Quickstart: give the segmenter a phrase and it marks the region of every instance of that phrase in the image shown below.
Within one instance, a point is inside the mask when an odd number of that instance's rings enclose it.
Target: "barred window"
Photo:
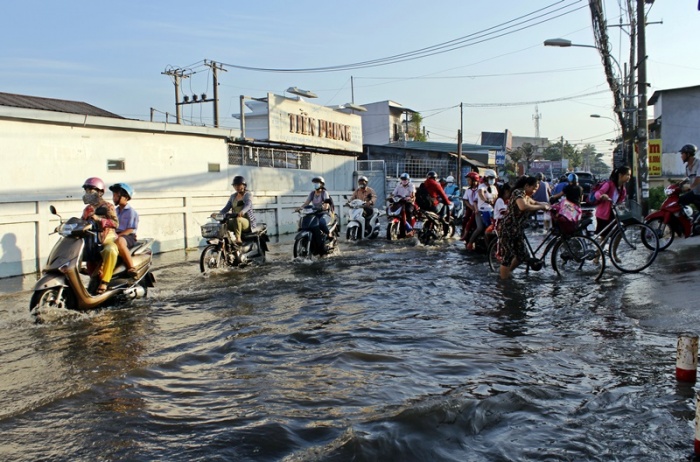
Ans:
[[[309,170],[311,167],[311,152],[304,152],[258,147],[244,146],[229,144],[228,151],[228,161],[229,165],[240,165],[266,167]]]

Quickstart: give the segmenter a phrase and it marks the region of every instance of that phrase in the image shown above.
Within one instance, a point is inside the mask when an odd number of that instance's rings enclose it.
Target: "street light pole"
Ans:
[[[637,169],[637,196],[641,206],[643,215],[646,215],[648,211],[649,193],[648,170],[648,161],[647,157],[648,143],[647,84],[646,65],[647,59],[645,41],[645,0],[637,0],[637,33],[638,45],[637,49],[638,53],[637,57],[638,73],[638,92],[639,96],[638,107],[639,112],[638,114],[636,135],[638,142]]]

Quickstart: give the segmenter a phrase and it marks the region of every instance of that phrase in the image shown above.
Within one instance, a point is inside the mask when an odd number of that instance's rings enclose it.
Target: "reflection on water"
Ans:
[[[311,262],[293,261],[290,242],[275,244],[269,264],[204,276],[199,275],[196,252],[157,269],[159,284],[145,300],[41,326],[33,325],[26,311],[28,296],[1,299],[10,318],[1,327],[0,430],[6,443],[0,446],[2,460],[68,459],[73,460],[458,460],[678,460],[692,449],[693,389],[679,388],[672,380],[675,337],[643,329],[638,321],[647,301],[638,294],[661,282],[653,276],[609,277],[599,284],[566,285],[548,268],[501,283],[482,258],[464,253],[456,241],[425,248],[412,241],[389,243],[378,241],[343,246],[340,254]]]

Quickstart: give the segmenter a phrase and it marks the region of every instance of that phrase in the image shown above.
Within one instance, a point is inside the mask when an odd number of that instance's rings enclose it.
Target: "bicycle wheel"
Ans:
[[[624,225],[621,230],[619,228],[611,238],[609,246],[609,256],[614,266],[623,272],[630,273],[637,273],[647,268],[655,259],[659,251],[659,240],[655,231],[647,225],[640,223],[632,223],[634,224]]]
[[[497,255],[498,249],[498,239],[494,239],[489,245],[488,249],[489,267],[492,272],[499,272],[500,270],[499,268],[501,264],[501,259],[499,255]]]
[[[552,252],[551,263],[553,268],[562,279],[573,280],[599,280],[605,270],[606,260],[602,249],[598,243],[592,238],[585,236],[573,236],[569,237],[561,237],[558,242],[554,245]]]
[[[664,223],[663,219],[659,218],[654,218],[656,219],[649,220],[646,224],[652,228],[656,233],[658,237],[659,241],[659,250],[662,251],[668,248],[672,243],[674,239],[675,235],[672,229],[668,224]]]

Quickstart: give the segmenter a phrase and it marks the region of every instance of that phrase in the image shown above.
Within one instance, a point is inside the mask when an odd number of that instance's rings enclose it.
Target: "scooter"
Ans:
[[[684,182],[670,185],[663,191],[667,197],[658,211],[652,213],[646,216],[645,223],[654,229],[659,239],[659,250],[665,250],[671,245],[676,235],[685,237],[686,238],[700,234],[700,213],[693,214],[693,209],[689,206],[684,206],[680,204],[679,200]]]
[[[367,219],[363,216],[365,203],[360,199],[354,199],[345,205],[349,207],[348,214],[349,220],[347,225],[346,234],[346,239],[355,241],[365,239],[374,239],[379,235],[380,229],[379,217],[384,213],[374,206],[372,215]]]
[[[387,240],[395,240],[408,237],[413,237],[414,231],[406,232],[406,225],[407,221],[413,221],[413,217],[407,216],[406,209],[406,203],[408,199],[396,196],[387,199],[388,204],[386,210],[388,221],[386,234]]]
[[[85,311],[96,308],[113,298],[134,299],[146,296],[147,288],[154,287],[155,278],[151,272],[153,239],[138,240],[134,247],[130,249],[136,273],[135,277],[129,276],[127,269],[120,259],[117,263],[112,278],[106,291],[100,294],[93,294],[99,283],[99,278],[90,276],[87,272],[87,261],[98,257],[97,225],[93,222],[73,217],[64,222],[52,204],[50,208],[51,213],[59,217],[60,222],[54,233],[58,233],[61,237],[52,249],[41,279],[36,283],[30,303],[30,313],[40,321],[41,312],[50,309],[63,309]],[[88,284],[83,281],[90,277]]]
[[[329,234],[327,236],[322,233],[320,229],[320,221],[323,215],[328,215],[328,212],[316,210],[313,206],[309,205],[295,211],[300,214],[298,228],[298,232],[294,240],[293,254],[295,258],[310,258],[314,255],[322,256],[333,252],[337,245],[337,240],[340,234],[340,224],[335,213],[333,213],[331,221],[328,225]]]
[[[232,233],[228,230],[227,221],[233,217],[229,214],[216,214],[205,224],[201,228],[202,237],[207,239],[207,245],[203,250],[200,256],[200,269],[203,274],[211,270],[228,266],[233,267],[245,266],[257,260],[261,263],[265,263],[269,240],[266,223],[258,224],[254,230],[242,233],[241,239],[242,245],[235,245]]]

